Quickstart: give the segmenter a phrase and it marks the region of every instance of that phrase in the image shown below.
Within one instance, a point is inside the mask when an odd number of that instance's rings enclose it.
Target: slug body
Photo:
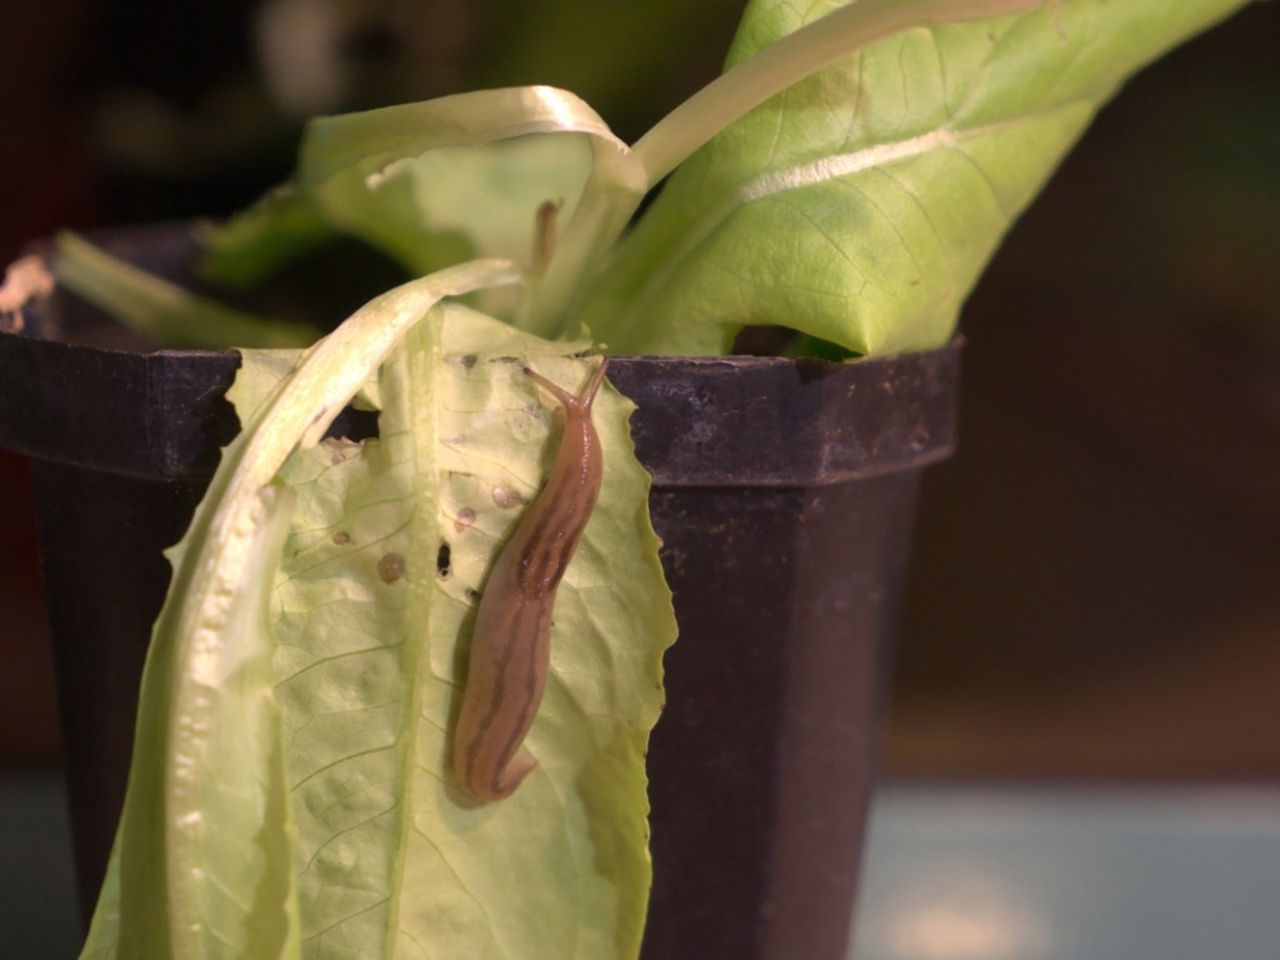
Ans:
[[[534,758],[518,752],[541,702],[549,669],[551,617],[557,588],[577,547],[599,494],[603,466],[599,440],[591,419],[593,399],[603,379],[606,363],[602,363],[579,398],[526,368],[525,373],[559,400],[564,412],[564,429],[547,484],[523,515],[492,568],[478,608],[461,711],[454,736],[453,767],[460,782],[477,800],[488,802],[509,796],[538,763]]]

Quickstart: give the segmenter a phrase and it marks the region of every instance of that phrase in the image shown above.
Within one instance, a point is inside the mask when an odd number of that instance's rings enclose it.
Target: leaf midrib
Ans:
[[[431,672],[421,670],[425,640],[429,635],[431,601],[434,594],[433,570],[427,565],[426,574],[411,575],[409,595],[404,610],[405,641],[402,650],[409,690],[401,742],[399,816],[400,826],[389,894],[387,934],[383,955],[389,960],[397,956],[400,930],[400,905],[412,831],[418,724],[422,706],[423,686]],[[422,550],[438,536],[434,447],[438,437],[434,400],[435,384],[432,374],[438,366],[434,355],[439,349],[438,336],[423,337],[420,332],[431,329],[430,322],[409,333],[393,357],[402,367],[406,396],[394,398],[408,407],[404,418],[409,421],[415,459],[414,498],[410,543]],[[426,350],[414,350],[420,339],[430,343]],[[422,569],[423,565],[411,564],[410,570]]]
[[[817,186],[851,175],[917,158],[939,149],[954,149],[965,143],[1050,118],[1093,103],[1086,98],[1065,100],[1051,109],[1028,112],[1012,118],[969,127],[945,125],[912,137],[877,144],[758,174],[723,192],[719,201],[704,208],[704,212],[685,230],[681,242],[671,248],[658,264],[646,271],[647,278],[634,297],[630,297],[617,325],[610,330],[610,340],[627,343],[635,328],[649,313],[649,305],[656,293],[666,288],[679,270],[736,212],[751,203],[793,190]]]

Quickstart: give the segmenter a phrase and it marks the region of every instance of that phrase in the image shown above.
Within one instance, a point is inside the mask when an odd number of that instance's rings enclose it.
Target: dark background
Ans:
[[[1257,4],[1140,75],[1104,113],[1009,239],[964,313],[967,350],[960,453],[926,478],[886,739],[886,770],[898,777],[1280,780],[1280,97],[1280,4]],[[302,116],[515,83],[551,82],[580,92],[629,140],[717,72],[741,3],[569,0],[557,3],[294,0],[192,4],[130,0],[49,0],[24,7],[21,28],[0,33],[0,61],[5,64],[0,257],[11,260],[24,241],[57,229],[229,213],[287,175]],[[0,453],[0,764],[51,765],[58,759],[57,721],[26,465]],[[269,65],[290,58],[292,81],[271,83]],[[292,50],[264,55],[253,37],[273,36]]]

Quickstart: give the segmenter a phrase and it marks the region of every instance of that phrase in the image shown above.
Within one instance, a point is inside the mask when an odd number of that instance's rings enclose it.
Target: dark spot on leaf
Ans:
[[[379,577],[386,583],[390,584],[401,578],[405,574],[406,564],[404,557],[398,553],[390,552],[382,556],[379,560],[377,566]]]
[[[316,413],[310,421],[310,425],[315,425],[325,416],[328,410],[328,405],[321,407]]]
[[[473,603],[478,601],[482,595],[479,591],[474,588],[467,588],[466,593],[467,599]]]
[[[349,533],[345,531],[338,531],[333,536],[332,540],[334,544],[339,545],[349,544],[351,541],[351,537]]]
[[[451,570],[450,566],[451,560],[451,547],[447,541],[442,541],[439,548],[437,556],[437,570],[438,574],[442,579],[446,579],[450,576]]]
[[[470,370],[474,366],[477,361],[477,357],[474,355],[464,355],[460,361],[464,369]]]

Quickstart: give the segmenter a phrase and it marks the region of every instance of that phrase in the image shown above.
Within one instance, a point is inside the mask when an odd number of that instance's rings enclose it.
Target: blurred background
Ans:
[[[966,349],[961,448],[953,460],[927,473],[891,698],[883,765],[891,781],[1280,784],[1280,102],[1280,4],[1257,3],[1138,76],[1106,110],[1009,238],[964,312]],[[22,29],[0,32],[5,140],[0,172],[7,189],[0,255],[8,263],[26,240],[73,228],[228,214],[287,176],[305,116],[438,96],[480,86],[543,82],[573,88],[629,140],[717,72],[742,4],[739,0],[556,0],[227,0],[219,4],[174,4],[157,0],[51,0],[24,7]],[[31,492],[25,463],[0,452],[0,828],[32,845],[59,822],[56,802],[23,807],[4,785],[57,773],[57,712],[41,594]],[[30,856],[65,877],[64,852],[36,846]]]

